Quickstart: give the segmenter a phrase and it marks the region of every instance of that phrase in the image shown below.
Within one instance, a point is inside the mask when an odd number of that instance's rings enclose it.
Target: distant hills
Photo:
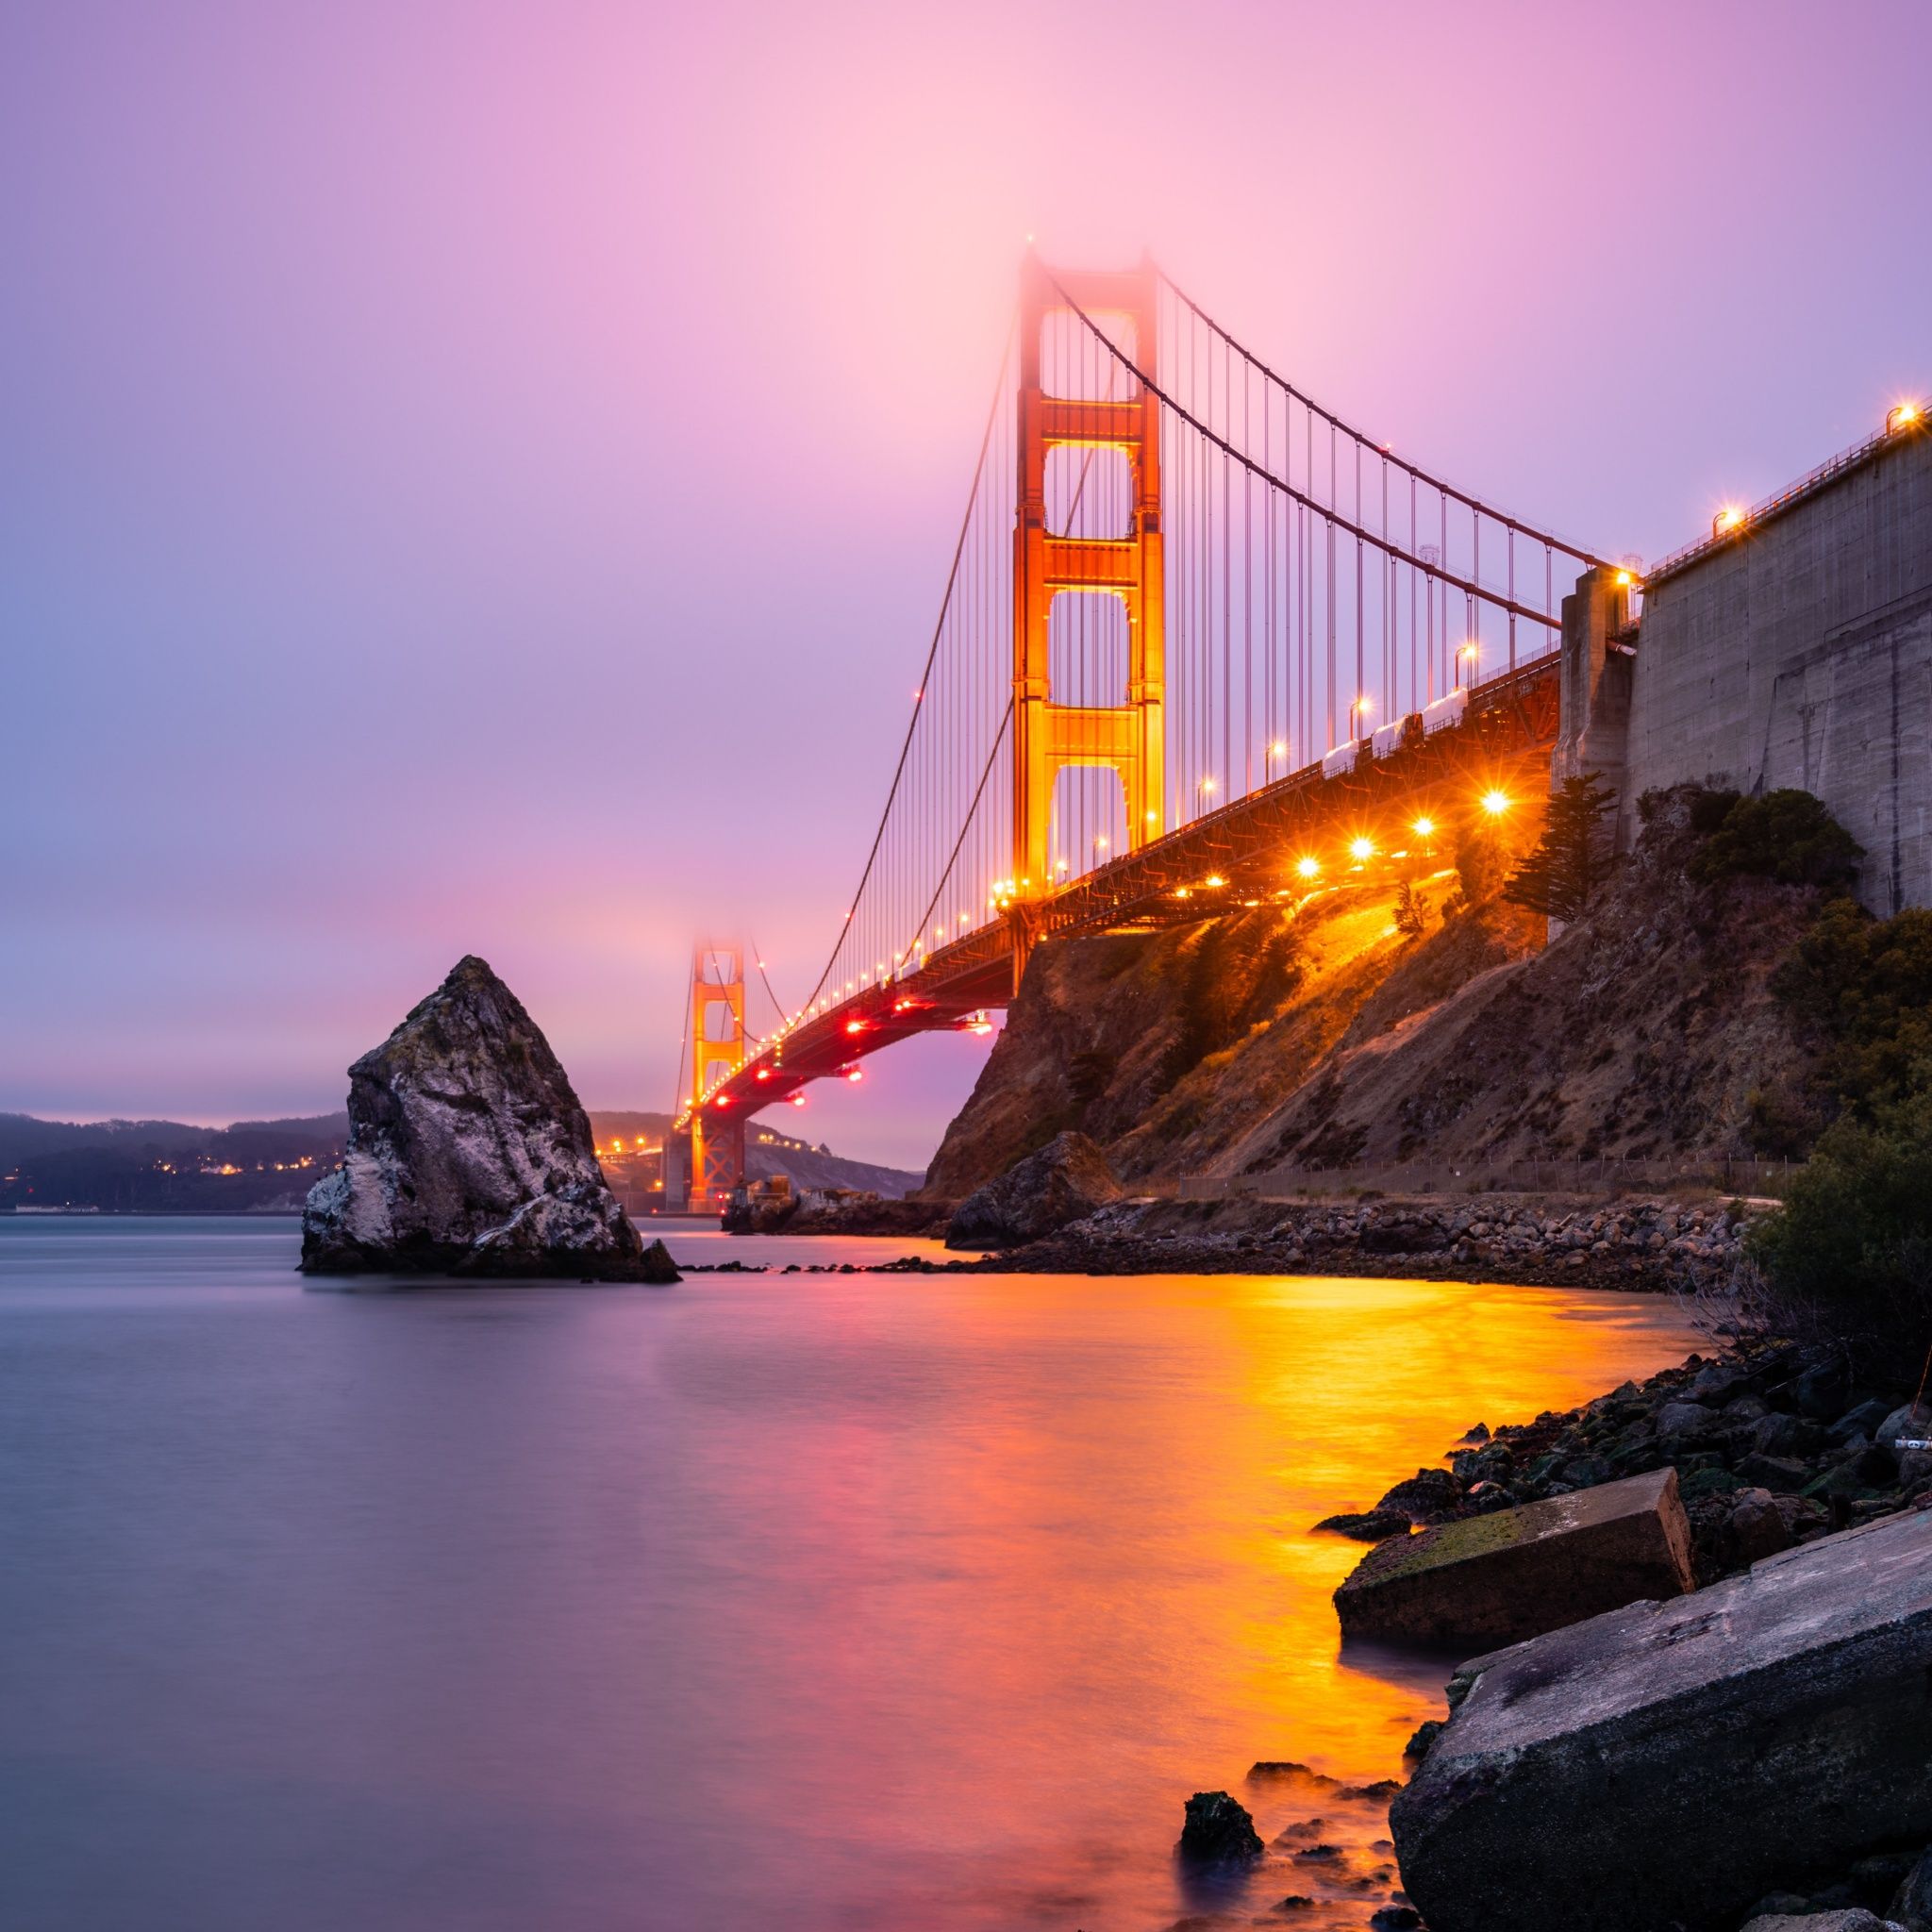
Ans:
[[[340,1162],[348,1129],[346,1111],[327,1115],[262,1122],[240,1122],[221,1129],[165,1120],[64,1123],[16,1113],[0,1113],[0,1208],[71,1206],[128,1212],[274,1211],[297,1208],[312,1181]]]
[[[120,1212],[268,1212],[298,1210],[312,1182],[339,1163],[348,1133],[347,1112],[269,1121],[238,1122],[221,1129],[167,1120],[67,1123],[0,1111],[0,1212],[22,1208],[75,1207]],[[846,1159],[753,1122],[748,1132],[747,1164],[754,1179],[783,1172],[803,1187],[868,1189],[897,1197],[920,1186],[923,1174]],[[656,1158],[637,1152],[640,1141],[655,1151],[671,1124],[670,1114],[645,1110],[592,1111],[593,1135],[601,1151],[623,1143],[623,1157],[606,1159],[612,1182],[626,1198],[655,1178]]]

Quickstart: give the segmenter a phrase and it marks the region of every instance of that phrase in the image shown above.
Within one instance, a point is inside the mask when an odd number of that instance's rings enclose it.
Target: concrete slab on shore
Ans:
[[[1473,1660],[1458,1675],[1469,1688],[1411,1783],[1393,1802],[1391,1824],[1405,1887],[1433,1932],[1645,1932],[1674,1921],[1691,1928],[1738,1921],[1757,1899],[1839,1871],[1869,1848],[1932,1838],[1932,1513],[1908,1511],[1765,1558],[1746,1574],[1674,1601],[1632,1605]]]
[[[1674,1598],[1694,1588],[1690,1532],[1672,1467],[1384,1541],[1369,1553],[1334,1594],[1343,1636],[1425,1643],[1517,1641],[1641,1599]]]

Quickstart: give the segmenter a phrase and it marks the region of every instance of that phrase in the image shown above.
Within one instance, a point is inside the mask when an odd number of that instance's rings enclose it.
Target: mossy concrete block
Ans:
[[[1635,1604],[1466,1663],[1470,1687],[1391,1811],[1391,1831],[1406,1890],[1434,1932],[1643,1932],[1676,1922],[1691,1927],[1736,1925],[1766,1893],[1807,1889],[1820,1874],[1841,1873],[1873,1845],[1924,1844],[1932,1835],[1932,1778],[1926,1774],[1926,1739],[1932,1736],[1932,1513],[1906,1512],[1765,1558],[1749,1572],[1674,1601]]]
[[[1641,1599],[1672,1598],[1694,1588],[1690,1534],[1672,1467],[1384,1542],[1365,1557],[1334,1594],[1344,1636],[1428,1643],[1514,1642]]]

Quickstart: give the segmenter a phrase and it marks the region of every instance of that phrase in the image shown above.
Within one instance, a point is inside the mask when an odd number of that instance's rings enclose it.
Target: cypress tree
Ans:
[[[1550,799],[1545,827],[1540,841],[1504,886],[1503,898],[1539,913],[1566,922],[1576,920],[1588,908],[1608,870],[1608,841],[1602,823],[1617,795],[1593,773],[1566,778]]]

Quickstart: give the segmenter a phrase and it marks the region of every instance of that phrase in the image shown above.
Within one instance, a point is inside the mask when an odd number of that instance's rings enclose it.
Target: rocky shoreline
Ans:
[[[1479,1424],[1444,1456],[1448,1467],[1416,1471],[1358,1516],[1330,1517],[1315,1526],[1369,1541],[1560,1495],[1669,1467],[1674,1468],[1691,1528],[1699,1586],[1737,1574],[1767,1555],[1932,1497],[1932,1452],[1890,1447],[1902,1434],[1915,1440],[1930,1417],[1910,1407],[1912,1390],[1857,1371],[1842,1347],[1755,1340],[1712,1359],[1697,1355],[1640,1383],[1626,1383],[1579,1408],[1491,1430]]]
[[[1639,1383],[1627,1383],[1576,1408],[1491,1430],[1479,1422],[1445,1454],[1446,1467],[1421,1470],[1394,1484],[1371,1508],[1314,1525],[1369,1542],[1616,1483],[1644,1472],[1675,1470],[1690,1531],[1698,1600],[1707,1587],[1750,1575],[1764,1559],[1857,1528],[1932,1509],[1932,1451],[1895,1445],[1925,1439],[1932,1416],[1905,1379],[1858,1365],[1843,1346],[1755,1339],[1710,1359],[1696,1355]],[[1778,1932],[1787,1914],[1810,1932],[1932,1931],[1932,1847],[1881,1831],[1831,1870],[1811,1873],[1804,1890],[1774,1889],[1721,1924]],[[1431,1720],[1411,1739],[1407,1757],[1419,1769],[1444,1730],[1446,1720]],[[1448,1685],[1452,1710],[1473,1678],[1467,1665]],[[1721,1813],[1712,1813],[1711,1831],[1726,1829]]]
[[[1112,1202],[1030,1239],[982,1247],[968,1259],[894,1261],[892,1269],[1102,1274],[1246,1273],[1438,1279],[1634,1291],[1722,1291],[1740,1261],[1754,1207],[1718,1198],[1622,1197],[1608,1201],[1553,1195],[1378,1197],[1306,1201],[1127,1199]],[[853,1198],[826,1205],[806,1204],[781,1218],[741,1216],[731,1232],[941,1239],[955,1224],[944,1205]]]
[[[1699,1612],[1707,1591],[1715,1604],[1725,1592],[1760,1588],[1753,1567],[1783,1552],[1840,1575],[1857,1574],[1851,1547],[1871,1535],[1913,1538],[1909,1524],[1932,1510],[1932,1451],[1894,1446],[1924,1439],[1932,1414],[1895,1375],[1857,1364],[1841,1346],[1749,1340],[1713,1358],[1698,1356],[1571,1409],[1492,1429],[1479,1422],[1445,1451],[1442,1465],[1405,1475],[1370,1507],[1313,1525],[1377,1545],[1555,1499],[1662,1482],[1674,1509],[1680,1483],[1695,1573],[1667,1591],[1678,1605],[1638,1604],[1460,1666],[1446,1687],[1451,1716],[1485,1673],[1542,1687],[1551,1674],[1538,1659],[1566,1644],[1586,1657],[1579,1696],[1605,1668],[1596,1653],[1632,1620],[1669,1616],[1694,1643],[1713,1619]],[[1506,1774],[1462,1769],[1469,1749],[1452,1733],[1441,1749],[1461,1754],[1423,1779],[1448,1716],[1425,1723],[1408,1743],[1407,1781],[1345,1789],[1301,1765],[1256,1765],[1248,1779],[1255,1801],[1286,1778],[1311,1812],[1261,1848],[1245,1807],[1226,1792],[1197,1792],[1188,1802],[1181,1859],[1216,1859],[1255,1865],[1272,1876],[1284,1861],[1320,1898],[1290,1893],[1260,1923],[1342,1908],[1347,1922],[1389,1932],[1424,1925],[1407,1884],[1425,1888],[1440,1904],[1441,1924],[1574,1924],[1607,1930],[1639,1923],[1611,1902],[1556,1912],[1526,1902],[1526,1888],[1545,1879],[1556,1895],[1586,1882],[1572,1868],[1582,1846],[1542,1845],[1529,1821],[1504,1835],[1526,1871],[1512,1880],[1507,1900],[1491,1884],[1442,1890],[1441,1852],[1411,1867],[1416,1819],[1431,1816],[1453,1844],[1465,1829],[1456,1807],[1483,1804],[1484,1779]],[[1774,1815],[1731,1816],[1722,1779],[1684,1829],[1734,1868],[1775,1873],[1778,1877],[1736,1897],[1733,1909],[1695,1914],[1697,1932],[1932,1932],[1932,1809],[1892,1804],[1868,1833],[1836,1791],[1821,1832],[1840,1849],[1836,1860],[1810,1861],[1794,1878]],[[1601,1815],[1600,1836],[1615,1844],[1622,1811],[1641,1802],[1640,1792],[1619,1793],[1616,1741],[1594,1743],[1591,1713],[1572,1715],[1579,1728],[1564,1774]],[[1763,1776],[1785,1781],[1770,1807],[1796,1803],[1808,1813],[1828,1795],[1809,1779],[1829,1768],[1806,1757],[1809,1719],[1794,1715],[1793,1745],[1808,1768],[1798,1788],[1768,1762]],[[1851,1749],[1857,1704],[1834,1701],[1830,1752]],[[1778,1718],[1773,1686],[1740,1692],[1776,1732]],[[1795,1657],[1769,1667],[1799,1687],[1810,1666]],[[1695,1759],[1695,1735],[1666,1726],[1672,1748]],[[1522,1688],[1488,1692],[1490,1725]],[[1629,1866],[1677,1855],[1627,1844]],[[1628,1774],[1639,1776],[1646,1732],[1634,1732]],[[1400,1799],[1392,1841],[1384,1824],[1391,1802]],[[1359,1897],[1359,1920],[1346,1917],[1345,1894]],[[1848,1553],[1841,1564],[1829,1556],[1844,1533]],[[1725,1882],[1711,1874],[1704,1884],[1722,1894]]]
[[[1727,1283],[1741,1254],[1748,1211],[1716,1200],[1691,1204],[1658,1197],[1589,1203],[1554,1198],[1485,1196],[1460,1202],[1423,1198],[1297,1203],[1128,1201],[1113,1204],[1023,1247],[997,1250],[984,1263],[1007,1271],[1099,1274],[1228,1273],[1391,1276],[1645,1291],[1719,1289]]]

